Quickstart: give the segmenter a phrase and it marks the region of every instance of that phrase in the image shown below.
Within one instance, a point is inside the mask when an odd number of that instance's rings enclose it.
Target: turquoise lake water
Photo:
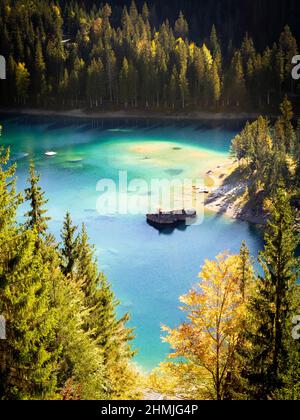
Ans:
[[[174,326],[184,320],[184,314],[180,312],[178,297],[187,292],[195,282],[205,258],[213,258],[222,251],[238,252],[242,240],[246,240],[254,257],[262,245],[258,233],[251,225],[206,212],[204,221],[199,225],[173,231],[159,232],[147,225],[144,215],[99,215],[95,209],[99,194],[96,190],[97,182],[104,177],[117,181],[119,170],[127,171],[129,180],[137,178],[148,180],[154,178],[172,178],[200,177],[228,157],[230,141],[243,125],[241,123],[225,122],[214,123],[134,121],[108,121],[76,120],[64,118],[6,117],[0,119],[3,129],[1,143],[11,146],[12,157],[17,163],[18,186],[20,190],[25,187],[29,162],[31,158],[41,174],[41,184],[47,193],[49,214],[52,218],[49,229],[58,236],[65,212],[70,211],[76,226],[85,221],[92,242],[96,245],[100,268],[107,275],[120,302],[119,312],[129,311],[131,315],[130,325],[135,327],[136,337],[134,344],[138,352],[136,363],[145,370],[151,369],[166,358],[169,346],[161,342],[160,323]],[[57,153],[48,157],[47,152]]]

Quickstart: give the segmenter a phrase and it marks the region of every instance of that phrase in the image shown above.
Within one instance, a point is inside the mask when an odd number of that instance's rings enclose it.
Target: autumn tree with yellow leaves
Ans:
[[[246,311],[247,299],[253,277],[253,271],[250,260],[239,255],[220,254],[215,261],[206,261],[199,276],[201,280],[187,295],[181,297],[180,300],[184,305],[181,309],[187,313],[188,321],[173,329],[163,326],[163,330],[168,333],[164,340],[169,343],[174,351],[169,358],[183,358],[184,361],[180,361],[167,365],[169,371],[173,370],[174,375],[182,373],[186,377],[195,377],[190,383],[193,387],[192,393],[194,398],[201,398],[221,400],[225,399],[228,392],[228,388],[240,362],[237,355],[242,339],[242,332],[247,321]],[[247,273],[247,281],[245,281],[245,273]],[[242,268],[243,264],[248,266]]]

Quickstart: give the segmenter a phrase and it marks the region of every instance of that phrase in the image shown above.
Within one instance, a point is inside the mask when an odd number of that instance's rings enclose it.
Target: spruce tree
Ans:
[[[40,176],[36,174],[35,167],[33,162],[31,162],[29,171],[30,175],[28,181],[30,185],[29,187],[25,189],[25,199],[29,202],[30,210],[24,215],[27,217],[27,221],[25,225],[26,229],[36,229],[39,237],[45,235],[48,227],[47,222],[52,219],[44,215],[48,212],[43,208],[48,202],[48,200],[44,198],[45,194],[39,184]]]
[[[138,18],[138,11],[135,3],[134,0],[132,0],[129,11],[130,17],[133,25],[136,25]]]
[[[179,16],[176,22],[175,23],[175,34],[177,38],[181,38],[185,39],[188,38],[189,32],[189,27],[187,21],[186,21],[182,12],[183,11],[180,11]]]
[[[243,400],[247,394],[247,381],[245,378],[245,374],[247,370],[247,364],[246,364],[249,348],[244,332],[249,326],[249,318],[246,313],[242,325],[241,332],[237,339],[238,341],[235,354],[236,364],[235,362],[235,367],[227,376],[226,394],[225,399],[230,400]],[[245,241],[243,241],[240,250],[237,262],[237,272],[240,288],[242,300],[246,306],[252,293],[255,282],[255,274],[253,266],[253,261],[251,257],[250,252]]]
[[[129,93],[130,93],[129,88],[129,64],[127,59],[126,56],[123,60],[123,64],[120,73],[119,81],[120,89],[120,98],[121,102],[125,105],[126,109],[128,105]]]
[[[296,132],[294,149],[293,153],[296,166],[295,171],[295,184],[298,186],[300,186],[300,119],[299,117],[297,124],[297,128]]]
[[[239,270],[241,290],[244,301],[245,299],[247,294],[252,286],[254,278],[253,262],[251,258],[249,249],[245,241],[243,241],[241,246],[239,255],[240,259]]]
[[[119,338],[129,342],[133,339],[132,330],[124,327],[129,318],[128,314],[124,315],[119,321],[116,316],[116,309],[119,303],[115,298],[110,285],[103,273],[99,273],[96,260],[94,255],[95,251],[93,247],[89,244],[89,240],[85,226],[84,224],[82,230],[78,238],[77,246],[78,252],[76,260],[76,277],[81,280],[82,287],[85,297],[87,308],[91,310],[88,322],[88,328],[92,331],[95,338],[103,350],[105,360],[109,358],[113,348],[117,349],[116,344]],[[132,352],[128,346],[125,357],[131,358]],[[122,344],[120,340],[120,351]]]
[[[194,40],[189,46],[192,50],[207,41],[221,82],[226,81],[225,106],[271,106],[273,101],[278,101],[287,93],[295,93],[296,83],[291,77],[292,59],[298,52],[297,41],[289,27],[285,27],[277,43],[273,40],[272,48],[267,47],[263,50],[263,37],[257,37],[260,53],[247,33],[242,41],[240,51],[233,48],[233,43],[238,44],[237,33],[231,41],[232,34],[228,32],[229,25],[222,25],[222,39],[218,37],[215,25],[213,24],[210,35],[207,30],[212,24],[205,18],[202,26],[197,25],[197,13],[192,15],[189,7],[185,8],[188,19],[180,12],[177,20],[174,19],[178,11],[174,8],[162,23],[158,19],[155,8],[151,7],[151,13],[146,3],[140,11],[134,2],[124,7],[120,26],[117,18],[120,14],[120,9],[106,4],[99,8],[91,7],[91,1],[81,7],[77,0],[68,6],[65,1],[59,1],[48,10],[46,0],[23,0],[26,12],[9,0],[2,0],[0,12],[0,24],[2,37],[0,41],[0,47],[8,62],[8,80],[1,90],[1,102],[6,105],[25,104],[45,105],[50,101],[52,105],[97,107],[102,102],[109,106],[120,106],[119,87],[120,73],[125,56],[135,74],[134,79],[138,80],[136,92],[126,101],[134,106],[139,102],[149,108],[160,108],[161,98],[170,97],[169,86],[158,82],[169,74],[168,83],[172,73],[176,51],[176,41],[182,40],[188,45],[189,24],[193,30]],[[189,87],[191,94],[188,99],[188,105],[197,105],[200,101],[193,89],[193,51],[188,65],[186,83],[179,67],[177,68],[180,83]],[[93,75],[87,70],[94,66],[93,59],[102,63],[101,76],[94,91],[91,87],[98,71]],[[230,41],[226,54],[222,54],[221,42]],[[212,102],[208,96],[203,102],[203,106],[208,107]],[[207,16],[211,16],[211,7],[215,8],[215,0],[207,10]],[[252,104],[245,101],[248,96],[252,98]],[[170,27],[169,20],[174,21],[174,29]],[[166,65],[161,65],[162,55]],[[195,40],[202,42],[196,47]],[[63,40],[64,33],[69,40]],[[240,60],[235,56],[240,53]],[[98,88],[102,85],[100,95]],[[91,102],[91,92],[94,97]]]
[[[75,266],[78,255],[78,238],[75,234],[77,230],[77,226],[74,226],[72,222],[71,216],[69,212],[67,212],[64,220],[63,227],[62,232],[61,230],[62,244],[61,252],[62,258],[62,270],[65,275],[73,275],[74,273]]]
[[[294,114],[292,104],[288,99],[286,95],[283,101],[280,106],[281,116],[278,121],[278,122],[282,127],[283,132],[284,136],[283,140],[284,140],[285,149],[287,153],[291,153],[293,150],[295,142],[295,134],[292,122]]]
[[[89,240],[85,225],[83,223],[81,232],[78,238],[77,246],[78,252],[76,259],[76,274],[78,278],[83,280],[83,284],[82,288],[87,299],[93,295],[97,289],[99,282],[99,275],[98,271],[97,262],[94,255],[96,250],[89,244]]]
[[[0,313],[6,321],[6,340],[0,340],[0,399],[91,399],[132,398],[137,396],[136,387],[136,374],[129,363],[133,353],[129,342],[133,339],[132,330],[126,327],[128,315],[118,319],[116,313],[117,302],[106,279],[98,270],[93,248],[88,243],[88,237],[84,225],[80,235],[76,238],[76,227],[72,225],[71,216],[67,214],[62,232],[63,248],[60,253],[46,234],[45,218],[41,208],[45,202],[32,164],[30,172],[31,188],[26,189],[26,196],[38,211],[29,212],[29,219],[23,226],[16,223],[16,213],[22,197],[16,193],[15,176],[15,166],[8,166],[9,151],[2,151],[0,158]]]
[[[9,165],[10,149],[6,149],[6,150],[2,147],[0,147],[0,232],[4,232],[9,229],[14,225],[16,215],[17,207],[21,204],[22,200],[22,196],[16,192],[16,181],[15,177],[16,165]],[[2,132],[2,126],[0,126],[0,137]]]
[[[213,105],[217,108],[219,100],[220,100],[221,92],[221,83],[219,75],[216,61],[214,61],[212,65],[211,70],[209,75],[209,79],[211,92],[211,96]]]
[[[177,101],[178,85],[178,74],[176,66],[174,66],[173,69],[170,80],[169,87],[169,102],[173,110],[174,109],[175,109]]]
[[[114,399],[127,398],[135,392],[134,387],[136,380],[136,374],[129,364],[135,353],[132,349],[130,343],[134,339],[133,330],[125,326],[129,320],[129,315],[125,314],[122,318],[117,319],[116,314],[116,309],[119,304],[115,297],[105,276],[101,275],[99,289],[95,294],[95,302],[97,305],[97,316],[94,328],[98,336],[97,340],[103,351],[105,373],[105,377],[109,384],[108,395]]]
[[[292,373],[294,369],[293,363],[299,353],[299,344],[292,338],[292,319],[299,310],[299,289],[297,285],[297,279],[299,272],[299,259],[295,257],[296,248],[299,243],[299,239],[295,232],[293,213],[290,203],[290,199],[283,186],[280,186],[271,206],[271,214],[265,233],[265,247],[259,258],[265,275],[257,279],[256,290],[249,307],[252,320],[253,329],[249,335],[251,346],[248,363],[248,375],[251,397],[257,399],[273,399],[289,386],[294,386]]]
[[[144,3],[142,9],[142,16],[144,20],[145,24],[148,21],[150,13],[149,14],[149,9],[147,3]]]
[[[1,382],[0,399],[42,399],[54,397],[56,389],[56,375],[59,350],[56,346],[56,333],[57,319],[55,311],[49,305],[49,288],[50,282],[49,267],[45,265],[41,253],[37,251],[35,246],[37,238],[34,232],[27,231],[20,233],[10,233],[9,241],[3,244],[3,237],[0,241],[1,250],[0,265],[1,269],[0,311],[6,320],[6,339],[0,342],[1,349],[0,353],[1,357],[0,370]]]
[[[292,58],[298,54],[298,47],[296,38],[293,35],[289,26],[287,24],[280,36],[279,42],[279,46],[283,54],[284,77],[288,88],[290,88],[293,92],[294,85],[293,80],[290,76],[292,68]]]
[[[51,298],[52,304],[58,314],[57,337],[57,345],[61,348],[61,352],[59,360],[59,368],[57,374],[57,385],[61,393],[62,399],[73,399],[76,393],[76,399],[102,400],[107,398],[106,390],[108,385],[104,378],[103,357],[102,351],[97,342],[92,336],[91,331],[87,331],[86,324],[90,316],[90,311],[86,305],[86,300],[79,281],[73,277],[66,278],[59,269],[59,261],[56,254],[54,256],[52,266],[54,268],[52,276],[53,282],[53,287],[51,291]],[[72,390],[70,390],[70,384],[72,384]]]
[[[240,51],[236,51],[232,60],[231,67],[229,71],[231,76],[231,92],[234,96],[237,107],[244,102],[246,98],[246,89],[244,76],[244,72],[242,63],[242,59]]]
[[[210,49],[211,49],[214,61],[216,64],[217,70],[219,75],[221,74],[222,66],[222,55],[220,43],[218,38],[216,29],[215,25],[213,25],[210,37]]]
[[[27,101],[30,82],[30,75],[24,63],[21,62],[16,65],[15,74],[16,91],[17,99],[19,105],[25,105]]]
[[[48,398],[54,397],[56,389],[56,373],[59,350],[56,346],[55,337],[57,322],[56,315],[50,305],[49,297],[50,277],[49,264],[45,264],[40,250],[36,249],[37,233],[18,226],[16,220],[16,212],[22,198],[16,193],[14,172],[15,166],[5,169],[8,162],[9,150],[0,159],[0,283],[0,312],[6,320],[6,340],[0,340],[0,399],[25,399]]]
[[[116,313],[116,309],[119,303],[116,299],[106,278],[102,273],[99,273],[94,254],[94,248],[89,245],[89,239],[84,224],[82,230],[78,238],[78,255],[76,265],[76,271],[77,281],[82,284],[82,288],[85,298],[85,305],[88,311],[88,315],[85,321],[85,329],[98,345],[102,352],[104,368],[103,373],[108,388],[107,391],[110,398],[125,397],[127,392],[131,392],[131,386],[135,376],[129,365],[129,363],[134,354],[131,348],[130,343],[134,338],[132,329],[125,327],[130,315],[126,314],[118,320]]]
[[[46,82],[46,65],[43,56],[42,46],[39,37],[36,44],[35,60],[34,67],[34,80],[33,80],[36,98],[37,100],[37,104],[40,105],[40,101],[44,96],[46,92],[47,87]]]

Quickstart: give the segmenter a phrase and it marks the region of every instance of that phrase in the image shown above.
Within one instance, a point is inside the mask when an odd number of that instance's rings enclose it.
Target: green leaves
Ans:
[[[44,216],[48,211],[42,208],[46,205],[48,201],[44,197],[44,193],[39,185],[40,176],[36,174],[35,169],[33,162],[31,162],[30,165],[30,171],[29,169],[30,176],[28,180],[31,187],[25,189],[25,199],[30,203],[30,209],[25,215],[28,219],[25,225],[26,229],[35,229],[40,237],[41,235],[45,235],[48,227],[47,222],[52,218]]]
[[[4,392],[1,398],[8,399],[30,399],[52,397],[55,391],[58,351],[55,347],[57,320],[54,309],[50,305],[49,293],[50,287],[49,266],[44,264],[41,253],[37,251],[35,246],[37,238],[36,233],[29,231],[19,232],[13,230],[9,231],[9,245],[6,249],[6,258],[1,258],[1,275],[4,285],[1,291],[1,298],[0,311],[7,321],[7,340],[1,344],[1,375],[4,386]]]
[[[44,193],[39,185],[40,176],[35,172],[34,164],[30,164],[29,186],[25,191],[25,196],[30,205],[26,222],[22,225],[17,224],[16,211],[23,198],[16,193],[15,166],[9,166],[9,151],[2,148],[0,152],[0,313],[6,320],[7,340],[0,340],[0,399],[91,399],[126,398],[137,396],[136,389],[137,375],[129,364],[133,354],[130,343],[133,338],[132,331],[126,327],[129,316],[118,319],[116,315],[117,302],[108,282],[98,269],[97,262],[84,225],[81,232],[77,236],[77,227],[73,225],[70,214],[66,215],[62,231],[63,246],[59,251],[53,237],[48,233],[47,223],[50,219],[46,214]]]
[[[289,27],[285,27],[277,43],[272,38],[273,48],[268,48],[263,35],[257,37],[258,49],[247,33],[244,38],[229,31],[230,24],[225,24],[219,13],[213,18],[210,12],[201,17],[193,12],[187,20],[182,11],[171,8],[170,13],[173,17],[165,16],[165,21],[158,20],[154,9],[145,5],[138,9],[133,1],[129,10],[125,6],[122,11],[107,4],[95,9],[84,3],[59,1],[50,7],[46,0],[25,0],[19,4],[10,0],[2,0],[0,12],[0,25],[3,36],[0,45],[7,56],[8,66],[8,79],[1,96],[2,104],[23,106],[27,104],[47,107],[55,105],[71,108],[82,107],[92,109],[121,107],[166,110],[189,107],[194,110],[254,110],[267,108],[272,111],[286,93],[294,92],[296,86],[291,77],[292,59],[297,53],[297,42]],[[178,72],[176,83],[178,93],[174,99],[174,64]],[[215,8],[206,4],[204,10]],[[124,59],[128,64],[128,70],[124,64]],[[242,14],[237,9],[237,16]],[[212,27],[211,33],[206,29]],[[192,31],[194,39],[189,36]]]
[[[11,227],[14,223],[16,214],[16,210],[22,201],[22,196],[16,192],[16,182],[14,176],[15,176],[16,166],[14,165],[9,165],[10,149],[6,149],[6,150],[2,147],[0,147],[0,235],[1,231]]]
[[[300,351],[299,344],[292,338],[292,318],[299,309],[299,288],[296,283],[299,273],[299,258],[295,258],[296,249],[299,244],[299,238],[294,229],[294,219],[290,203],[290,197],[283,186],[279,186],[277,193],[272,202],[270,219],[265,232],[265,247],[259,258],[264,272],[264,277],[259,277],[257,283],[257,290],[253,297],[249,308],[253,321],[253,328],[249,338],[252,343],[252,351],[247,368],[248,376],[252,391],[252,396],[256,399],[272,399],[279,395],[282,390],[296,386],[293,368],[295,357]],[[299,369],[299,364],[294,366],[294,369]]]
[[[297,176],[299,169],[299,147],[298,132],[295,128],[292,121],[293,115],[293,108],[291,103],[286,96],[280,106],[281,115],[272,127],[267,118],[260,116],[257,120],[252,123],[247,122],[243,130],[232,140],[231,149],[232,156],[238,159],[240,167],[244,172],[244,178],[248,177],[248,181],[252,195],[249,199],[255,199],[255,195],[262,192],[265,203],[275,194],[281,182],[292,192],[297,194],[298,184]]]

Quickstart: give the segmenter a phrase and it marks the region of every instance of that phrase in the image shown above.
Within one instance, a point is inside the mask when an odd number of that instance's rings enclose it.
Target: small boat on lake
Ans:
[[[155,227],[174,226],[178,224],[185,223],[189,219],[195,219],[197,216],[197,212],[193,209],[189,210],[181,209],[183,210],[163,211],[160,210],[156,213],[146,215],[148,224]]]

